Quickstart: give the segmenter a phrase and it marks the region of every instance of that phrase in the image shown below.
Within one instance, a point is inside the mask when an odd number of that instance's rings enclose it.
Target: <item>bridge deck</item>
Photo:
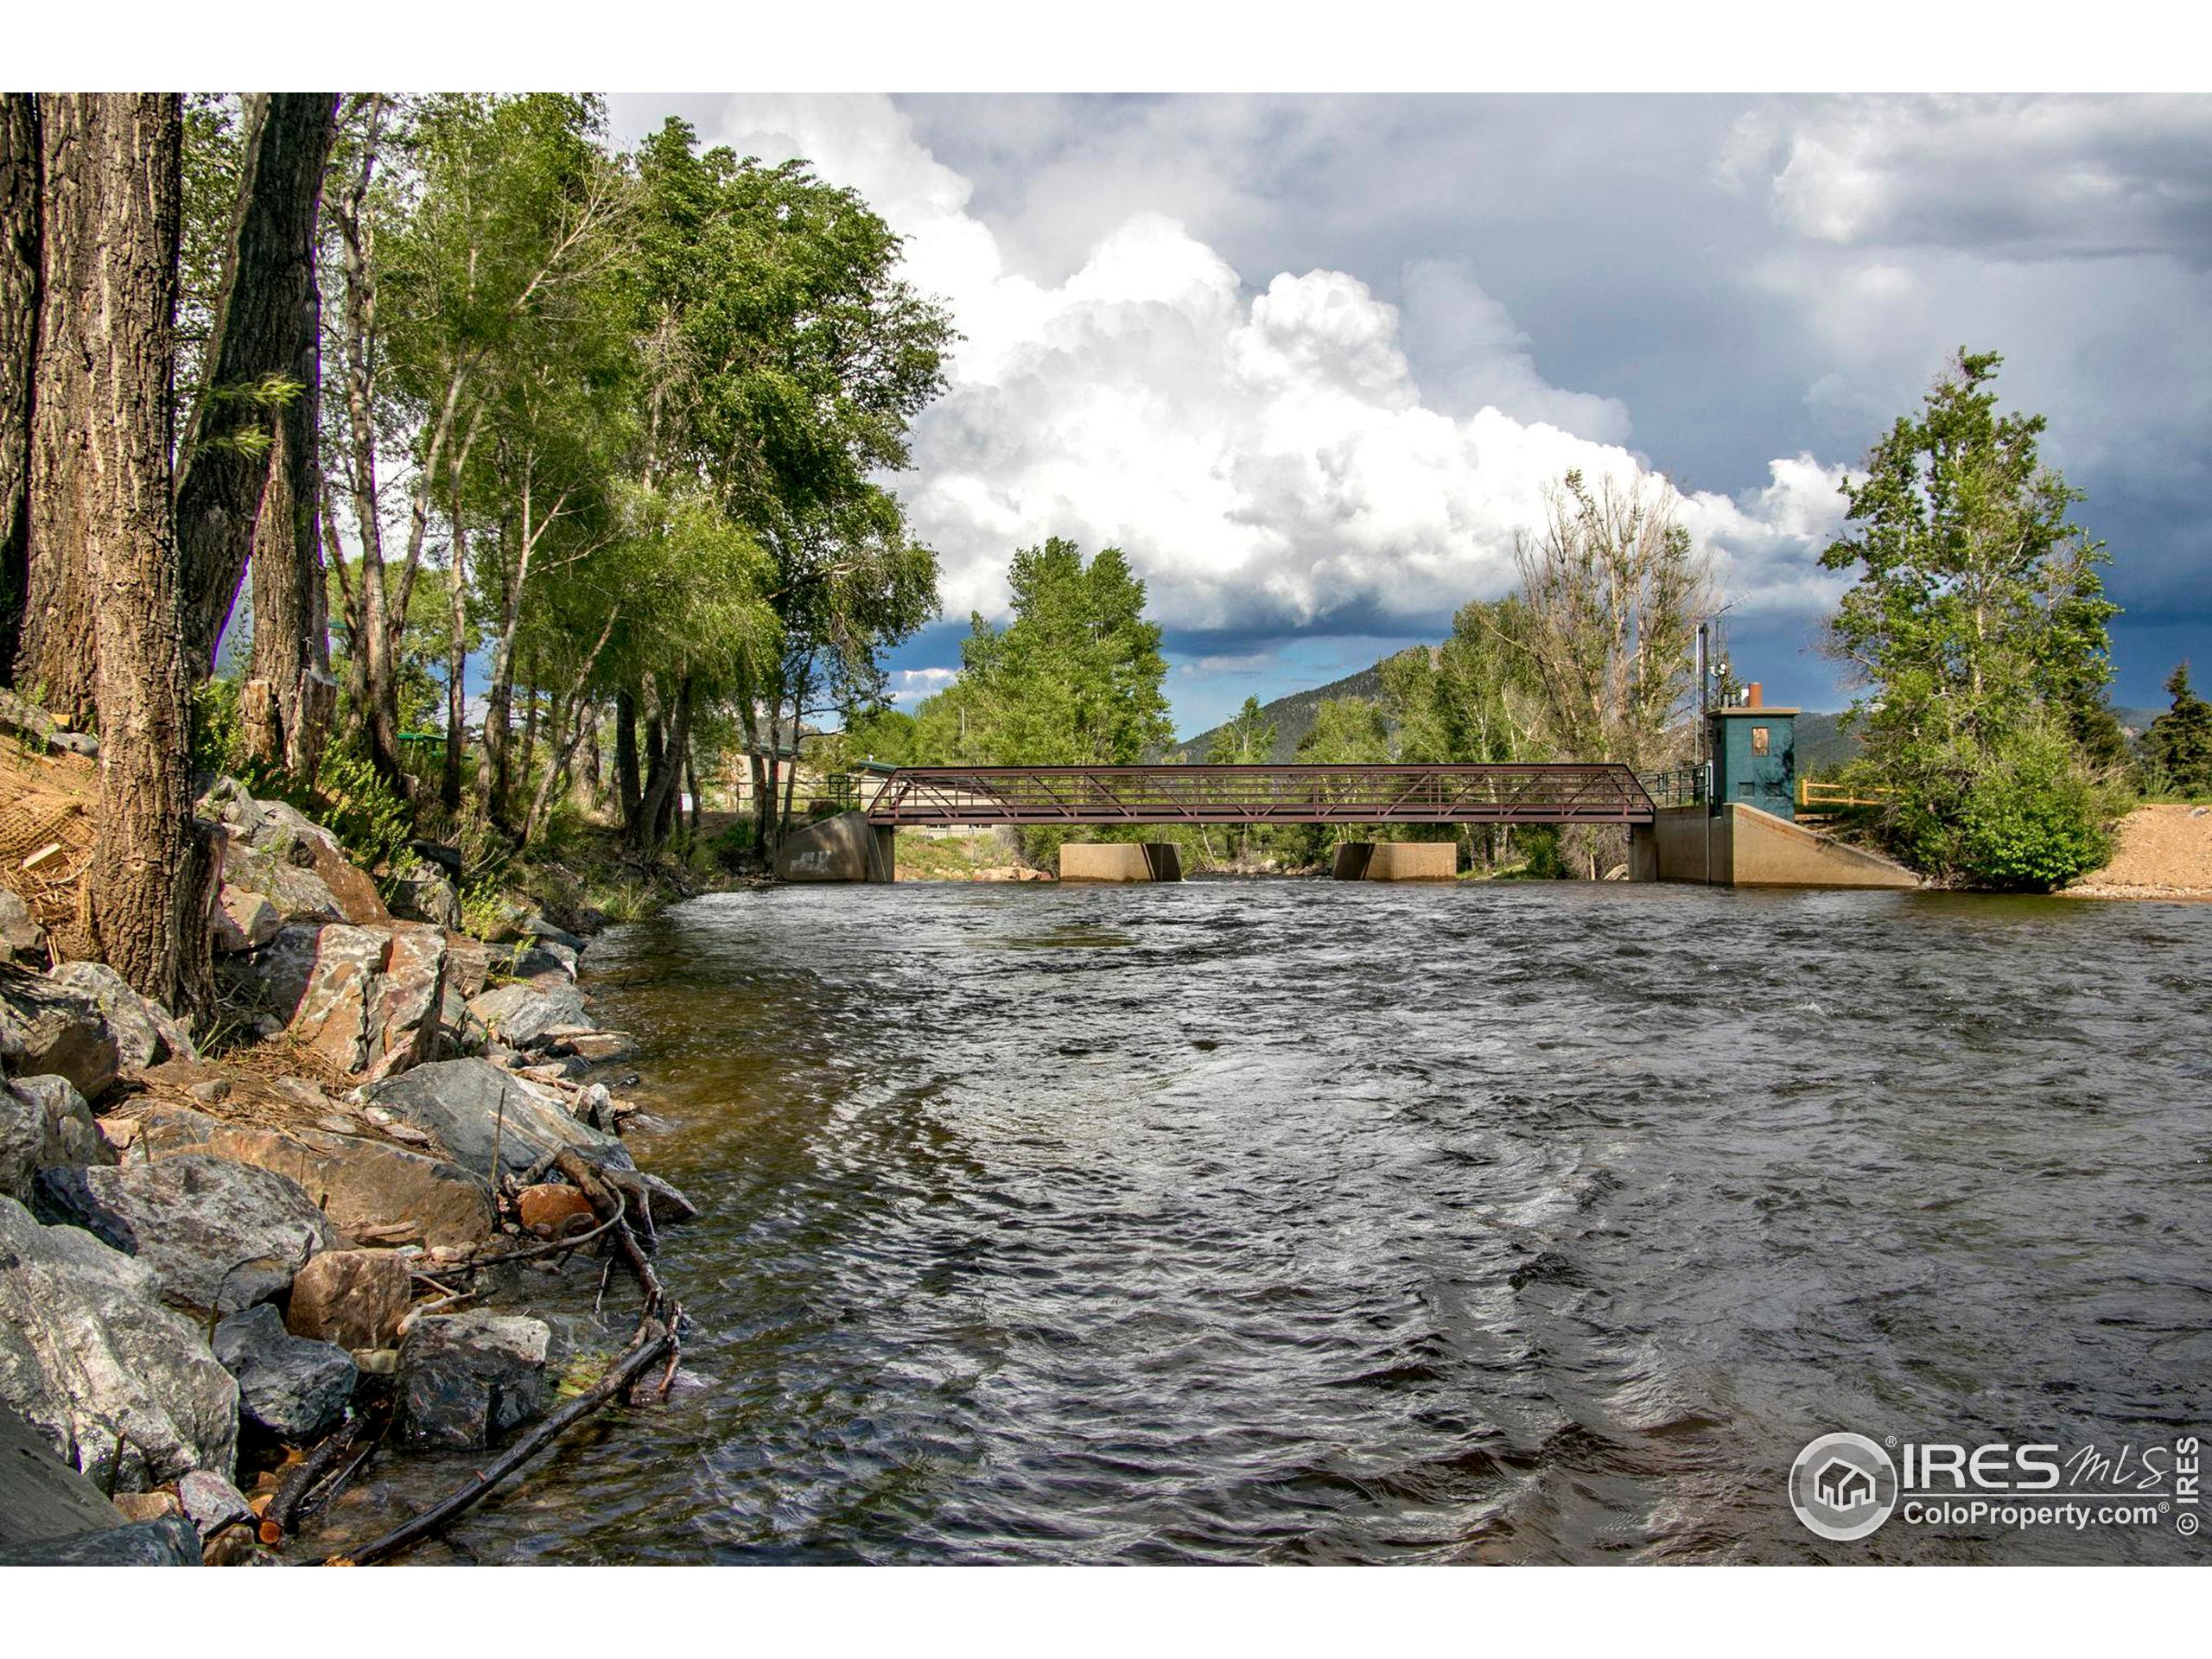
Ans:
[[[1165,766],[904,768],[890,775],[866,811],[869,821],[879,827],[1010,824],[1334,823],[1649,824],[1654,819],[1654,802],[1629,767],[1608,764],[1399,766]]]

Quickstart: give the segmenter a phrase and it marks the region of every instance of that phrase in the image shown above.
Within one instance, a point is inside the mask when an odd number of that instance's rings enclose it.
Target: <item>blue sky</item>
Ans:
[[[2212,669],[2212,605],[2203,592],[2212,424],[2212,98],[880,95],[615,97],[616,137],[627,143],[671,111],[746,154],[804,156],[863,194],[906,238],[909,276],[946,300],[963,334],[947,394],[917,424],[914,470],[894,480],[918,534],[943,556],[946,617],[895,658],[909,700],[943,681],[973,608],[1000,614],[1010,551],[1056,533],[1128,553],[1167,632],[1178,728],[1357,669],[1403,643],[1440,637],[1458,604],[1510,588],[1512,532],[1538,521],[1543,486],[1571,465],[1593,475],[1660,474],[1719,564],[1737,665],[1778,697],[1833,708],[1848,697],[1814,645],[1835,584],[1813,562],[1841,523],[1835,485],[1961,346],[2005,352],[2004,399],[2050,418],[2045,455],[2089,495],[2078,520],[2112,545],[2118,702],[2149,705],[2177,658]]]

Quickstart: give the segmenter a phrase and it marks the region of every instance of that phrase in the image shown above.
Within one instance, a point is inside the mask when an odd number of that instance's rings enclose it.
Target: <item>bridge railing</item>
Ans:
[[[1629,768],[1612,765],[1402,766],[1170,766],[905,768],[891,776],[868,810],[877,825],[1049,823],[1096,825],[1159,823],[1637,823],[1651,822],[1653,800]]]

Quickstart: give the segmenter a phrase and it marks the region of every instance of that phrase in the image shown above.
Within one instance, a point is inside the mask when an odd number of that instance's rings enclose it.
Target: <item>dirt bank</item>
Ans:
[[[2212,805],[2154,804],[2138,807],[2123,819],[2115,834],[2116,851],[2112,861],[2066,890],[2067,896],[2172,899],[2212,899]]]

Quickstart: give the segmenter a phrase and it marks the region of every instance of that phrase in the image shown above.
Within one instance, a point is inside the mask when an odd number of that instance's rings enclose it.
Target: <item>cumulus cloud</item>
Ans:
[[[905,238],[908,275],[948,301],[962,334],[945,395],[916,425],[913,471],[896,480],[918,533],[941,553],[947,613],[1003,613],[1010,552],[1054,534],[1122,549],[1148,583],[1153,613],[1177,633],[1255,639],[1299,632],[1435,631],[1465,599],[1501,594],[1514,584],[1513,537],[1542,522],[1545,491],[1572,467],[1595,479],[1639,474],[1627,410],[1618,400],[1550,385],[1536,368],[1530,342],[1465,260],[1420,260],[1405,268],[1402,308],[1344,270],[1280,271],[1256,286],[1177,219],[1141,208],[1125,214],[1057,282],[1013,270],[994,232],[972,211],[969,182],[936,159],[888,99],[733,99],[706,135],[769,160],[800,155],[861,192]],[[1738,605],[1754,609],[1805,606],[1826,592],[1813,562],[1836,524],[1835,474],[1804,455],[1772,462],[1769,483],[1737,499],[1701,492],[1682,497],[1683,521],[1716,552]],[[909,675],[902,698],[934,683]]]

